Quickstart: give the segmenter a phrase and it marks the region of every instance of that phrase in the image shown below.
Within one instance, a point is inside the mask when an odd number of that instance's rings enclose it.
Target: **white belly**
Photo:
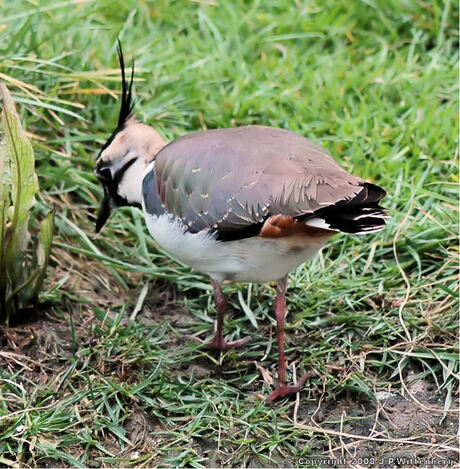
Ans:
[[[173,219],[168,215],[154,216],[144,212],[145,220],[150,233],[159,245],[163,249],[180,262],[209,275],[220,282],[227,280],[250,282],[265,282],[277,280],[314,256],[326,242],[327,238],[306,240],[304,237],[298,245],[293,247],[292,239],[284,238],[265,238],[255,237],[239,240],[222,242],[215,240],[215,236],[205,232],[193,234],[185,231],[183,225],[178,221]]]

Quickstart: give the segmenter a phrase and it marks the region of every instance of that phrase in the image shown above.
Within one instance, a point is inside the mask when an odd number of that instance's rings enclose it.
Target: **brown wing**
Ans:
[[[296,217],[307,215],[326,207],[358,198],[366,199],[368,190],[363,185],[365,181],[346,172],[326,152],[298,134],[282,129],[259,126],[250,126],[237,128],[212,130],[193,134],[177,139],[162,149],[155,159],[155,178],[161,204],[165,210],[180,217],[192,233],[207,229],[216,229],[221,233],[239,232],[261,223],[269,216],[280,214]],[[380,188],[379,196],[375,196],[379,201],[386,194]]]

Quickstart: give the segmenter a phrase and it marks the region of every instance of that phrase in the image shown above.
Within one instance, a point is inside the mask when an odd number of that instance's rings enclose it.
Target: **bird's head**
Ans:
[[[120,43],[118,43],[118,52],[122,77],[122,89],[121,104],[117,127],[102,148],[97,158],[95,172],[104,189],[104,194],[96,224],[96,232],[100,231],[112,213],[119,207],[130,205],[140,207],[142,198],[141,189],[144,170],[166,144],[162,137],[151,127],[137,121],[133,114],[132,88],[134,75],[134,64],[131,71],[131,76],[128,84],[125,74],[124,60]]]

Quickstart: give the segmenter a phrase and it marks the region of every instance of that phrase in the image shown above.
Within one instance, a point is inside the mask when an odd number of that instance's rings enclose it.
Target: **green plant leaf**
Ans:
[[[1,120],[4,133],[0,148],[0,269],[2,273],[0,281],[0,321],[8,324],[10,316],[17,313],[24,307],[36,300],[43,284],[48,266],[54,226],[54,211],[47,215],[43,221],[39,234],[35,256],[28,250],[32,238],[29,228],[29,222],[36,195],[39,189],[37,176],[35,172],[35,162],[33,148],[24,131],[13,100],[6,86],[0,82],[0,95],[3,105]]]
[[[249,319],[251,323],[254,327],[256,329],[258,329],[258,326],[257,321],[254,314],[251,309],[246,303],[241,292],[242,291],[238,291],[238,298],[241,306],[248,319]]]
[[[41,223],[38,241],[39,241],[37,253],[37,260],[39,271],[38,277],[37,277],[31,297],[32,300],[37,297],[41,289],[46,276],[46,272],[48,267],[51,250],[52,240],[53,242],[54,222],[55,211],[51,210]]]
[[[6,294],[8,287],[8,277],[6,274],[5,255],[6,253],[5,248],[6,244],[5,240],[6,224],[6,200],[0,200],[0,271],[3,273],[0,276],[0,320],[2,319]]]
[[[23,283],[25,279],[24,261],[25,251],[30,239],[28,228],[30,210],[35,200],[35,195],[38,191],[38,180],[34,170],[34,155],[32,147],[24,132],[12,98],[6,86],[0,82],[0,94],[3,104],[1,119],[4,130],[3,146],[6,156],[4,172],[11,177],[10,199],[12,211],[11,223],[8,227],[4,241],[6,245],[5,249],[6,273],[10,278],[11,283],[15,285]]]
[[[18,224],[23,231],[27,231],[27,221],[29,216],[29,212],[35,201],[35,196],[39,189],[37,176],[34,170],[35,163],[32,145],[26,136],[21,124],[20,119],[11,96],[6,86],[0,82],[0,95],[3,101],[2,124],[5,131],[4,139],[3,143],[7,154],[10,158],[12,163],[11,170],[12,183],[11,190],[11,197],[14,208],[13,224]]]

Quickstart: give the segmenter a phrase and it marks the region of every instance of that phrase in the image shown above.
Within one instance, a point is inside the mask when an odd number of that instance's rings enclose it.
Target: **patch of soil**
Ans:
[[[162,439],[157,432],[163,429],[158,420],[145,411],[134,405],[131,411],[130,418],[124,423],[124,429],[126,432],[126,437],[133,443],[133,447],[129,451],[128,457],[134,460],[138,459],[141,455],[156,454],[156,449],[162,444]],[[155,455],[155,459],[149,461],[149,466],[152,467],[156,466],[157,460]]]
[[[335,440],[335,444],[318,448],[318,457],[322,460],[321,467],[445,467],[457,464],[459,460],[459,453],[445,448],[457,446],[458,416],[455,410],[442,414],[442,400],[433,391],[433,386],[429,381],[421,379],[408,389],[411,395],[404,396],[398,392],[380,391],[376,393],[377,401],[372,401],[362,394],[352,393],[338,400],[320,401],[302,401],[295,419],[310,427],[321,427]],[[452,404],[452,409],[458,408],[458,399]],[[315,457],[303,458],[312,461]]]
[[[147,325],[160,323],[166,320],[174,326],[182,327],[190,323],[192,319],[186,308],[182,306],[181,299],[184,297],[175,289],[171,283],[161,279],[152,279],[150,287],[145,299],[142,310],[136,318],[137,322]]]

